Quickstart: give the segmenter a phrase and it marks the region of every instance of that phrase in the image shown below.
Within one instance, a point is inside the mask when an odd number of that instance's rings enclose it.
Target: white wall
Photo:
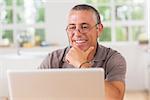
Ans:
[[[147,17],[147,29],[149,40],[150,42],[150,1],[149,0],[145,0],[147,1],[147,13],[146,11]]]
[[[50,43],[56,43],[62,45],[68,45],[68,40],[67,35],[65,29],[67,25],[67,15],[69,11],[74,5],[78,3],[77,1],[70,0],[60,1],[56,0],[55,2],[53,1],[51,1],[47,2],[45,6],[46,6],[46,27],[45,25],[46,29],[46,40]]]
[[[24,58],[23,56],[23,59],[20,55],[20,58],[18,55],[17,59],[15,56],[15,58],[11,58],[11,55],[10,57],[5,59],[6,58],[0,58],[0,97],[7,96],[8,96],[8,88],[7,79],[7,75],[6,71],[10,69],[33,69],[37,68],[37,65],[38,67],[44,58],[43,57],[39,58],[35,57],[31,58],[30,57]]]

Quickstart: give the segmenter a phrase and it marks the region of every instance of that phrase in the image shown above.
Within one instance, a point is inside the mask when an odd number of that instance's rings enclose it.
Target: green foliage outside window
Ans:
[[[45,9],[41,2],[42,1],[37,1],[33,0],[34,3],[32,4],[33,6],[29,8],[28,8],[23,5],[27,2],[31,2],[30,1],[24,0],[4,0],[4,4],[6,4],[6,7],[3,12],[5,14],[6,12],[6,15],[2,21],[3,23],[7,23],[5,24],[7,25],[11,24],[16,23],[17,26],[19,24],[17,23],[27,24],[25,23],[30,21],[33,22],[36,22],[32,24],[43,23],[44,23],[45,19]],[[13,42],[13,37],[14,39],[13,30],[16,30],[12,28],[13,29],[7,30],[3,30],[1,31],[2,35],[2,39],[8,39],[12,44]],[[38,36],[39,36],[41,41],[44,41],[45,39],[45,29],[34,29],[35,32],[35,37]],[[28,10],[29,10],[30,13],[30,9],[35,13],[35,18],[32,18],[32,16],[31,17],[32,19],[31,20],[29,16],[28,18],[24,15],[26,15],[25,11]],[[26,37],[30,34],[30,30],[29,32],[27,31],[23,31],[20,33],[29,33],[28,35],[20,34],[21,40],[22,38],[24,43],[26,41]],[[16,9],[16,13],[14,16],[14,9],[12,8],[17,8]],[[16,18],[16,22],[13,21],[13,18]],[[16,3],[16,6],[14,7],[14,4],[12,3]],[[34,33],[34,32],[31,32],[31,36]],[[35,12],[34,11],[35,8],[36,11]],[[21,32],[17,32],[17,34],[19,33]],[[31,14],[32,15],[32,11]],[[40,3],[42,4],[39,4]],[[15,16],[17,17],[14,17]]]
[[[44,9],[43,5],[39,5],[33,4],[33,7],[35,8],[31,8],[31,10],[35,9],[37,11],[34,12],[33,10],[33,12],[35,16],[35,18],[31,20],[34,22],[39,23],[43,23],[45,20],[45,7]],[[17,12],[17,23],[24,23],[29,21],[26,21],[30,19],[25,17],[26,13],[21,13],[24,12],[25,12],[26,8],[21,4],[24,3],[23,0],[17,0],[18,2],[18,4],[17,9],[18,7]],[[29,9],[29,7],[28,10],[29,10],[31,15],[32,15],[32,13]]]
[[[82,0],[86,2],[86,3],[90,3],[91,4],[93,0]]]
[[[111,20],[111,16],[110,7],[102,6],[98,6],[98,10],[100,14],[101,14],[103,19],[100,20],[108,21],[106,20]]]
[[[37,46],[41,45],[42,41],[45,41],[45,30],[43,29],[36,29],[35,32],[35,45],[39,45]]]
[[[97,8],[101,15],[101,20],[102,18],[104,24],[106,22],[110,22],[110,23],[106,29],[104,26],[104,29],[101,36],[100,35],[99,41],[111,41],[112,37],[110,36],[112,35],[111,30],[111,25],[114,24],[116,28],[113,34],[115,34],[115,41],[129,41],[129,37],[132,37],[131,40],[135,41],[139,40],[138,39],[139,34],[146,32],[145,31],[143,27],[134,27],[137,25],[129,26],[124,27],[124,25],[123,21],[129,21],[134,23],[133,21],[143,20],[144,18],[144,8],[143,6],[144,0],[80,0],[83,1],[86,3],[92,4],[93,5]],[[114,18],[115,22],[117,22],[117,21],[122,24],[122,25],[118,27],[117,28],[115,23],[112,23],[112,18]],[[113,7],[115,8],[115,12],[112,12],[112,6],[110,1],[114,1],[114,3]],[[113,17],[112,16],[113,13]]]
[[[115,2],[121,4],[125,3],[132,2],[132,0],[115,0]]]
[[[19,6],[22,6],[24,4],[24,0],[17,0],[16,4]],[[30,1],[29,0],[29,2],[30,2]]]
[[[128,39],[128,33],[127,35],[128,31],[128,27],[116,27],[116,40],[119,41],[127,41]]]
[[[118,4],[123,4],[127,3],[125,4],[132,3],[136,3],[136,4],[140,3],[144,3],[144,0],[113,0]]]
[[[8,42],[13,42],[13,31],[11,30],[5,30],[4,32],[3,30],[2,37],[4,39],[8,39],[10,41]]]
[[[104,28],[102,33],[100,34],[99,41],[111,41],[111,29],[106,27],[107,28]]]
[[[6,20],[2,21],[8,24],[14,23],[13,22],[13,13],[12,9],[6,9],[6,14],[5,19]]]
[[[111,1],[109,0],[97,0],[97,2],[104,3],[109,3]]]
[[[36,29],[35,32],[35,36],[40,36],[40,40],[43,41],[45,40],[45,30],[43,29]]]
[[[111,1],[109,0],[81,0],[84,1],[87,3],[92,3],[90,4],[95,3],[107,3]]]
[[[132,29],[132,37],[134,41],[138,40],[139,36],[139,35],[144,33],[145,35],[144,31],[145,33],[144,28],[143,26],[133,26]]]
[[[144,8],[140,6],[136,6],[132,8],[134,9],[133,10],[131,16],[132,14],[132,19],[135,20],[145,19],[144,18]]]
[[[12,4],[13,0],[4,0],[7,6],[12,6]]]
[[[116,15],[116,20],[129,20],[131,15],[130,13],[131,7],[126,5],[118,5],[115,7]]]
[[[23,18],[24,20],[23,15],[23,14],[18,13],[22,11],[19,11],[23,9],[24,8],[18,8],[17,13],[17,23],[23,23]]]
[[[45,20],[45,9],[41,7],[42,8],[38,8],[37,11],[37,17],[36,22],[44,22]]]

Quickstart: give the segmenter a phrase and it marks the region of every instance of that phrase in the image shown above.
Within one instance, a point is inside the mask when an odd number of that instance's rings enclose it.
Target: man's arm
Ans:
[[[125,84],[121,81],[109,81],[105,80],[105,90],[106,100],[123,100],[125,89]]]
[[[109,81],[105,80],[105,100],[123,100],[125,89],[125,83],[121,81]],[[91,65],[87,63],[83,65],[82,68],[88,67]]]
[[[125,88],[125,83],[122,81],[111,81],[105,80],[105,88],[106,100],[123,100]],[[87,63],[82,64],[82,62],[87,61],[86,58],[87,60],[87,55],[92,49],[93,48],[89,49],[88,53],[86,53],[82,51],[82,52],[79,50],[77,49],[76,51],[76,48],[72,48],[67,55],[66,58],[69,62],[71,64],[75,66],[79,66],[80,64],[80,68],[90,68],[91,66],[91,64],[87,62]],[[114,55],[114,56],[110,58],[113,60],[109,60],[112,62],[109,62],[111,66],[115,66],[115,71],[115,72],[112,73],[118,76],[122,75],[122,73],[125,74],[123,69],[124,69],[125,63],[124,59],[120,56]],[[108,75],[108,79],[110,79],[110,76],[111,76],[112,79],[117,79],[119,78],[115,78],[114,77],[112,78],[112,75],[111,75],[112,74]],[[116,69],[117,69],[118,69],[117,72]],[[116,58],[117,56],[117,60]],[[123,72],[122,71],[123,70],[123,71]]]

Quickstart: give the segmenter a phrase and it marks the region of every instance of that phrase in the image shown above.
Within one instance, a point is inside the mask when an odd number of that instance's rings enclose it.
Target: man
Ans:
[[[105,71],[105,82],[106,100],[123,100],[124,93],[125,89],[125,82],[126,64],[125,59],[122,57],[120,53],[111,49],[98,44],[97,39],[100,35],[103,29],[103,25],[102,25],[98,11],[96,9],[89,5],[81,4],[82,5],[77,5],[72,8],[68,16],[68,25],[66,29],[70,44],[70,46],[65,48],[66,49],[60,49],[53,52],[48,55],[41,65],[40,68],[83,68],[98,67],[102,67]]]

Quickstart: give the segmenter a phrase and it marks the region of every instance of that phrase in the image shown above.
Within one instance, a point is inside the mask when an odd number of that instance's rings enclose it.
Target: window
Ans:
[[[108,27],[104,27],[104,28],[103,32],[102,32],[100,37],[102,37],[98,39],[101,41],[111,41],[111,29]],[[105,34],[104,35],[104,33],[105,33]]]
[[[100,15],[102,20],[103,26],[104,24],[104,29],[99,39],[99,41],[103,41],[120,42],[124,42],[130,41],[135,42],[133,41],[138,41],[140,34],[148,34],[146,33],[145,14],[145,1],[143,0],[79,0],[82,1],[84,3],[88,3],[93,5],[97,8],[100,13]]]
[[[41,42],[45,40],[45,26],[44,28],[45,20],[45,8],[43,3],[42,0],[29,0],[31,1],[25,0],[0,0],[0,37],[0,41],[4,41],[4,40],[9,42],[9,44],[13,44],[23,46],[27,44],[29,44],[33,46],[38,45],[40,45]]]

